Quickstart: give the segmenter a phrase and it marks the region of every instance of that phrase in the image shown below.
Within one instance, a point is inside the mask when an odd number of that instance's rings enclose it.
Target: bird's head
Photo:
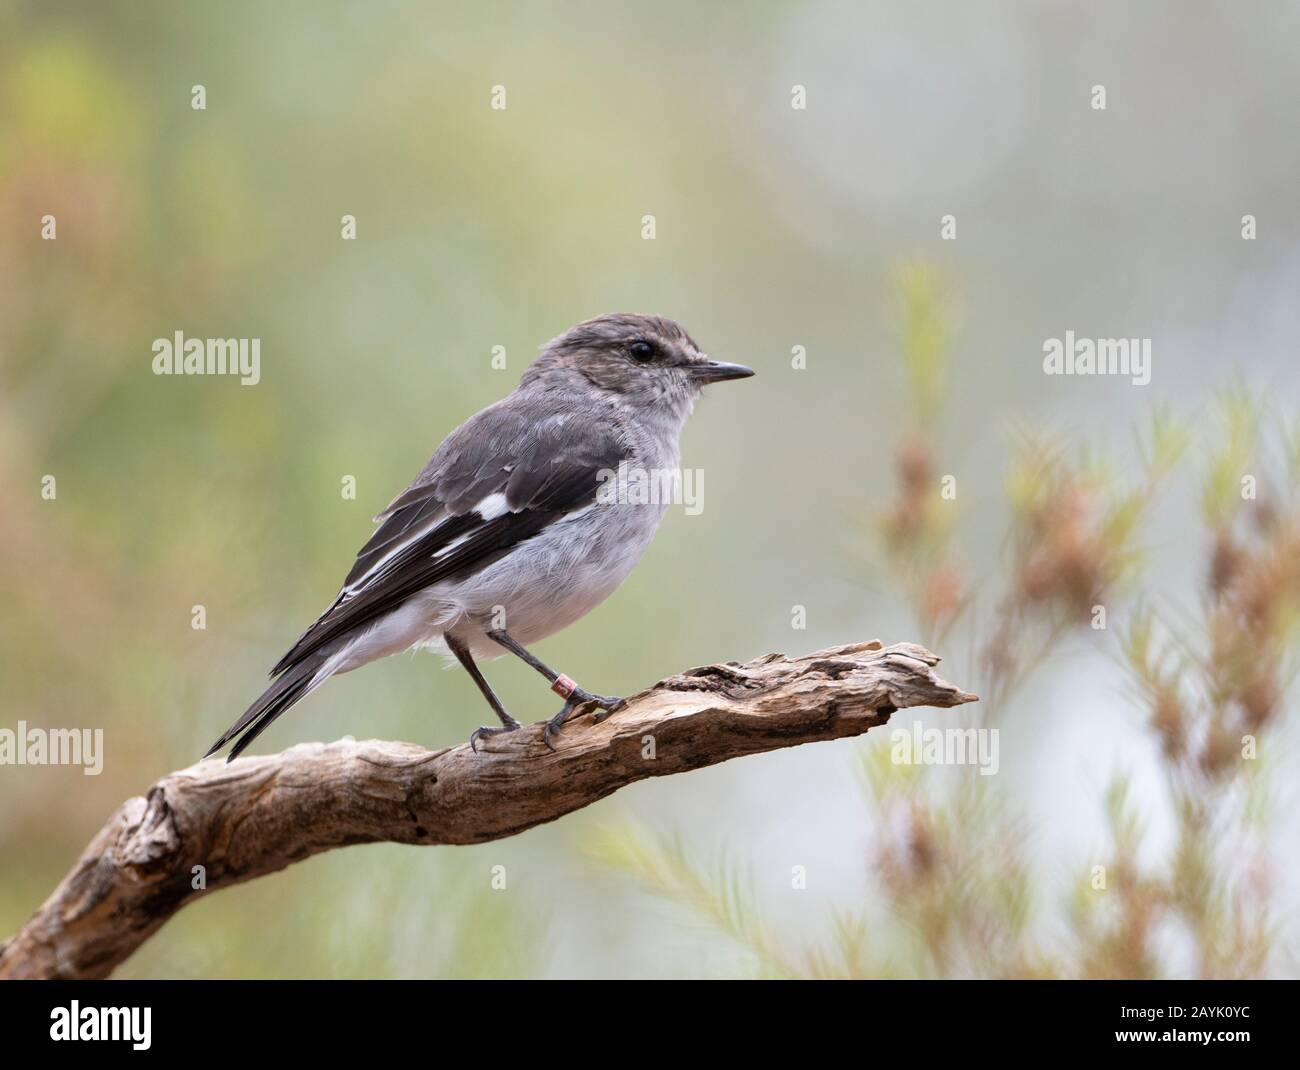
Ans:
[[[524,384],[557,380],[583,381],[633,409],[685,419],[702,387],[713,382],[748,377],[755,373],[748,367],[709,359],[680,325],[660,316],[623,313],[603,315],[577,325],[546,344],[523,378]]]

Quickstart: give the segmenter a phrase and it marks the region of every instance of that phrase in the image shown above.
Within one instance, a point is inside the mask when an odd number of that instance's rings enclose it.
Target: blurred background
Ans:
[[[654,3],[0,3],[0,726],[103,727],[105,769],[0,766],[0,935],[22,925],[118,803],[196,758],[262,688],[265,671],[330,599],[377,513],[457,423],[510,390],[542,341],[606,310],[652,311],[680,320],[713,356],[751,363],[759,377],[709,392],[685,431],[682,464],[705,471],[703,513],[672,509],[643,563],[610,602],[536,652],[597,691],[626,694],[690,665],[874,639],[932,644],[947,677],[986,699],[961,711],[903,710],[892,723],[998,727],[1000,771],[891,765],[888,734],[799,748],[635,786],[555,824],[479,848],[350,847],[188,906],[117,973],[129,977],[1295,975],[1299,892],[1292,656],[1300,551],[1295,515],[1300,257],[1300,5],[1209,3]],[[442,746],[462,743],[487,712],[467,676],[409,654],[333,680],[258,739],[258,753],[347,734]],[[1152,382],[1043,375],[1042,344],[1065,334],[1152,338]],[[262,381],[153,375],[151,344],[179,330],[193,337],[260,337]],[[529,669],[509,659],[486,667],[508,707],[529,721],[554,712]]]

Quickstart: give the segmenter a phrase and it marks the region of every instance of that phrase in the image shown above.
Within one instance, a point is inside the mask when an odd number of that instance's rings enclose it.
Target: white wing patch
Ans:
[[[432,558],[436,560],[451,552],[464,543],[476,533],[472,531],[463,534],[451,540],[432,555]]]
[[[392,558],[414,542],[425,535],[446,518],[445,511],[439,510],[422,525],[413,530],[403,541],[394,545],[361,576],[352,583],[345,586],[341,593],[345,598],[353,596],[384,572],[385,568]]]
[[[478,513],[485,522],[503,515],[509,511],[505,493],[497,492],[487,496],[475,505],[471,511]]]
[[[363,574],[352,583],[344,587],[341,593],[345,599],[352,597],[383,576],[393,558],[448,518],[445,511],[439,510],[425,523],[408,534],[406,538],[392,547]],[[485,497],[468,512],[478,515],[484,523],[509,512],[505,493],[497,492]],[[437,559],[451,552],[471,538],[475,532],[471,531],[458,536],[439,548],[432,556]]]

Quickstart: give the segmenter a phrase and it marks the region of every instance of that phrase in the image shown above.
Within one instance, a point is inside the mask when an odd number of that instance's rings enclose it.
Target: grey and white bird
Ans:
[[[332,676],[415,647],[454,656],[468,672],[502,723],[473,732],[470,742],[520,727],[487,683],[474,659],[513,653],[545,677],[565,703],[543,732],[546,744],[577,707],[590,703],[606,715],[623,701],[588,692],[529,653],[526,647],[572,624],[614,593],[646,550],[669,504],[664,497],[610,493],[611,473],[677,473],[680,435],[703,385],[753,375],[751,368],[709,359],[677,322],[648,314],[609,314],[583,322],[546,344],[510,395],[473,416],[448,436],[412,483],[374,519],[379,525],[360,551],[335,600],[272,669],[274,681],[208,751],[209,756],[235,739],[229,758],[235,758],[280,715]]]

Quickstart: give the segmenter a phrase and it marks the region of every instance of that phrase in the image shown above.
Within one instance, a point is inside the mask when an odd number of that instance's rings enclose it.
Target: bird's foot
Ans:
[[[578,708],[584,705],[593,704],[597,707],[594,717],[595,722],[599,723],[626,704],[622,697],[607,697],[588,692],[575,685],[571,685],[564,705],[560,711],[546,723],[543,735],[544,742],[548,749],[554,751],[553,737]],[[561,678],[570,684],[567,678]]]
[[[477,745],[478,741],[500,734],[512,732],[522,727],[521,723],[512,717],[507,719],[503,718],[503,725],[499,727],[492,727],[482,726],[475,730],[469,738],[469,743],[473,752],[478,753]]]
[[[594,696],[598,708],[593,715],[594,723],[601,723],[611,715],[627,706],[626,699],[621,697],[610,697]]]

